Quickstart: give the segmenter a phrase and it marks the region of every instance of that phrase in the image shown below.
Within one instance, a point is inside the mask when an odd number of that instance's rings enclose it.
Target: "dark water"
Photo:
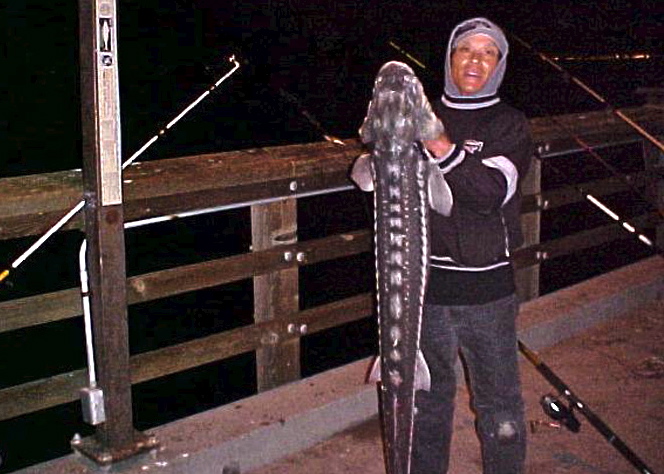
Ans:
[[[320,140],[320,133],[301,113],[306,108],[331,135],[354,137],[366,109],[375,72],[387,60],[403,58],[386,44],[385,38],[334,37],[280,43],[280,35],[267,30],[249,33],[237,25],[201,38],[190,32],[206,28],[206,18],[182,11],[158,17],[159,31],[149,26],[154,20],[144,8],[121,19],[121,87],[124,157],[128,157],[231,67],[224,59],[232,52],[239,52],[243,65],[239,73],[215,92],[141,157],[141,161],[206,152]],[[3,77],[4,98],[2,175],[9,176],[77,168],[81,166],[75,2],[47,7],[42,2],[30,1],[7,9],[9,20],[5,33],[9,63],[15,66]],[[251,280],[129,307],[130,351],[135,354],[250,324],[253,312]],[[247,208],[129,230],[126,234],[128,274],[133,275],[247,251],[251,240]],[[232,359],[133,386],[135,424],[139,431],[256,393],[254,355],[245,353]],[[85,366],[82,322],[77,320],[42,325],[36,328],[0,334],[0,389]],[[66,454],[73,433],[89,434],[92,430],[82,422],[78,402],[0,422],[0,473]],[[504,97],[531,116],[600,109],[590,97],[524,51],[515,49],[503,90]],[[82,236],[77,231],[58,234],[16,272],[0,294],[0,301],[77,286],[77,252]],[[303,267],[300,278],[300,306],[304,309],[373,289],[373,265],[370,254]],[[375,320],[367,319],[302,338],[302,375],[307,376],[375,353]],[[299,239],[304,240],[370,226],[371,212],[367,197],[355,191],[304,199],[298,203]],[[662,85],[662,57],[641,61],[566,64],[570,70],[620,106],[639,104],[641,99],[633,94],[636,87]],[[544,294],[651,254],[633,238],[543,263],[541,287]],[[584,203],[544,213],[542,227],[543,241],[606,222],[605,216]],[[544,187],[557,187],[582,178],[608,176],[608,172],[587,156],[578,154],[556,159],[556,165],[569,173],[565,177],[544,168]],[[629,146],[605,153],[613,165],[626,172],[642,168],[639,147]],[[635,216],[648,207],[631,192],[607,200],[623,216]],[[418,44],[412,51],[435,71],[440,67],[440,47]],[[34,238],[0,242],[0,253],[9,262],[25,250]],[[431,98],[439,94],[440,76],[422,71],[421,77]],[[44,49],[44,38],[52,38],[56,47]]]

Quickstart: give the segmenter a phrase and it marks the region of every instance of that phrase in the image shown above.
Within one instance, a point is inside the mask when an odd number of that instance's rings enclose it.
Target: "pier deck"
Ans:
[[[601,324],[541,352],[541,357],[572,389],[598,415],[657,473],[664,472],[664,438],[661,427],[664,422],[664,301],[656,300],[606,323]],[[555,473],[578,474],[592,473],[611,474],[627,474],[638,472],[579,414],[582,427],[578,435],[563,429],[543,427],[529,433],[527,474],[551,474]],[[340,474],[345,473],[384,474],[378,420],[374,418],[309,449],[249,472],[255,474]],[[450,474],[480,474],[481,470],[478,441],[475,435],[467,390],[461,384],[458,393]],[[554,391],[528,361],[522,360],[521,367],[528,421],[549,421],[538,405],[540,396]]]

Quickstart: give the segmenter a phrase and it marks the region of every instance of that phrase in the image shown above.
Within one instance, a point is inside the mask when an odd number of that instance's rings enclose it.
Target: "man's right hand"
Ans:
[[[436,157],[443,157],[447,155],[451,150],[453,145],[450,141],[446,134],[442,133],[437,139],[431,140],[423,140],[422,142],[427,149]]]

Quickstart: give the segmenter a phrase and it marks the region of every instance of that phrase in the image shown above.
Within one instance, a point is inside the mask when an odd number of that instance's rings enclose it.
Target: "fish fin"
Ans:
[[[432,209],[444,216],[450,216],[453,204],[453,196],[449,185],[446,181],[443,174],[435,163],[429,163],[430,167],[428,181],[428,192],[429,204]]]
[[[422,91],[423,105],[424,111],[418,128],[419,140],[435,140],[445,133],[445,128],[443,124],[433,111],[429,102]]]
[[[414,386],[415,390],[419,390],[430,391],[431,387],[431,377],[430,370],[427,363],[421,350],[418,349],[416,356],[415,367],[414,382]]]
[[[375,356],[371,363],[369,371],[366,382],[369,383],[377,383],[381,381],[381,361],[380,356]]]
[[[369,192],[374,191],[374,174],[372,166],[372,158],[370,154],[364,153],[356,158],[351,170],[350,178],[362,191]]]

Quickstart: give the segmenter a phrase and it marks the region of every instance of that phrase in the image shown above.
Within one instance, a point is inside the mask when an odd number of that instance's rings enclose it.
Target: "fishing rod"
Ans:
[[[288,102],[295,106],[298,110],[307,120],[321,135],[327,141],[340,146],[345,146],[345,143],[340,139],[328,133],[323,127],[313,114],[310,113],[302,104],[298,97],[281,87],[279,89],[279,94]]]
[[[122,165],[122,171],[130,165],[162,136],[166,134],[171,128],[194,108],[203,100],[215,89],[224,82],[239,69],[240,65],[234,55],[227,59],[233,64],[233,68],[214,83],[203,93],[186,107],[177,115],[162,129],[151,138],[128,159]],[[85,201],[81,200],[25,251],[17,258],[13,261],[9,268],[0,272],[0,282],[6,279],[10,272],[16,269],[38,249],[55,233],[71,220],[85,205]]]
[[[600,94],[578,78],[570,73],[547,55],[537,50],[530,44],[513,33],[509,33],[513,38],[523,46],[537,56],[542,60],[553,67],[567,78],[573,82],[599,102],[605,105],[608,109],[611,112],[629,125],[645,138],[660,149],[664,153],[664,144],[659,140],[644,129],[618,109],[617,109]]]
[[[614,220],[620,222],[623,228],[627,231],[637,236],[638,240],[661,253],[661,252],[650,239],[640,232],[629,222],[624,220],[616,213],[594,196],[581,188],[575,185],[574,189],[582,195],[586,199]],[[642,194],[632,183],[627,182],[628,187],[636,192],[648,204],[656,209],[659,214],[660,210],[646,198]],[[537,152],[535,155],[540,162],[544,163],[558,173],[565,175],[553,165],[547,161],[543,160]],[[403,54],[407,54],[408,59],[413,57],[408,53],[391,40],[389,44]],[[610,167],[609,170],[622,179],[622,176]],[[593,150],[592,157],[600,156]],[[415,64],[422,65],[418,60]],[[585,148],[590,152],[590,147]],[[605,160],[601,159],[602,163]]]
[[[579,422],[574,415],[574,410],[580,412],[603,437],[616,449],[642,474],[656,474],[653,470],[644,463],[636,454],[600,417],[591,410],[589,406],[576,395],[572,391],[555,373],[551,368],[546,365],[536,353],[519,340],[518,345],[521,352],[535,367],[540,374],[569,402],[569,406],[565,407],[556,396],[548,395],[542,397],[541,403],[545,412],[555,420],[560,422],[573,432],[578,432],[580,428]]]
[[[509,34],[519,43],[540,59],[551,66],[563,75],[566,79],[570,80],[598,101],[603,104],[613,113],[656,146],[662,151],[664,151],[664,146],[661,141],[657,139],[619,110],[614,107],[608,100],[578,78],[570,73],[565,69],[556,61],[540,51],[536,50],[532,45],[515,34],[510,32]],[[664,216],[664,211],[649,201],[642,192],[617,172],[587,144],[574,133],[551,117],[548,117],[552,122],[564,130],[586,151],[599,161],[616,176],[620,177],[624,182],[646,202],[653,207],[660,217]]]
[[[637,230],[637,228],[629,222],[623,219],[601,201],[593,195],[587,192],[581,187],[575,184],[571,185],[577,192],[616,222],[620,222],[622,227],[627,231],[637,236],[638,240],[650,247],[659,254],[662,254],[662,250],[643,233]],[[549,161],[542,159],[538,150],[534,156],[543,164],[551,169],[564,179],[567,175]]]
[[[626,177],[621,174],[587,143],[567,126],[557,120],[550,114],[540,113],[546,116],[548,120],[570,136],[583,150],[589,154],[599,162],[614,176],[618,178],[633,192],[637,195],[656,212],[659,217],[664,217],[664,211],[655,204],[636,186]],[[639,240],[653,249],[657,253],[662,254],[662,249],[654,243],[641,232],[637,232],[635,227],[627,221],[622,220],[616,213],[609,208],[593,195],[588,193],[579,186],[573,185],[574,189],[603,212],[616,221],[621,222],[622,227],[631,233],[636,234]],[[543,160],[539,152],[534,155],[540,162],[551,169],[564,179],[567,176],[562,171],[548,160]],[[541,113],[541,109],[535,105]]]
[[[583,150],[595,158],[599,162],[613,175],[619,178],[631,190],[635,193],[656,212],[660,217],[664,217],[664,211],[651,202],[649,198],[625,176],[619,173],[619,171],[609,163],[587,143],[580,137],[573,132],[568,126],[562,123],[550,115],[546,115],[548,119],[571,137],[572,137],[575,142],[580,145]]]

